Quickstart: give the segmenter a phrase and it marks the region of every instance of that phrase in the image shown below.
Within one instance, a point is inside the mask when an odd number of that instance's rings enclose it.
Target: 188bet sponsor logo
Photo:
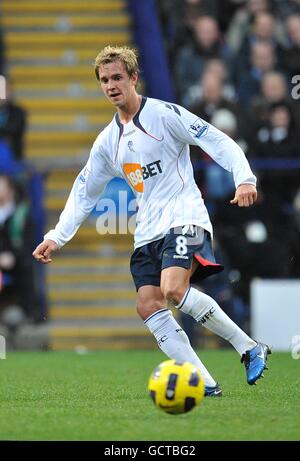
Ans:
[[[155,176],[162,173],[161,160],[158,160],[142,166],[138,163],[125,163],[123,166],[123,170],[129,182],[136,191],[142,193],[144,190],[144,180]]]

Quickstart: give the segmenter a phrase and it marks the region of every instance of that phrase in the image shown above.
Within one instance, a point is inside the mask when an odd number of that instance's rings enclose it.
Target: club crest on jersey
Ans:
[[[194,137],[199,138],[207,133],[208,129],[208,125],[207,124],[203,124],[203,122],[201,119],[197,119],[190,127],[188,131],[194,135]]]
[[[133,141],[131,140],[129,140],[127,146],[128,144],[128,147],[131,152],[135,152],[135,151],[133,147]]]

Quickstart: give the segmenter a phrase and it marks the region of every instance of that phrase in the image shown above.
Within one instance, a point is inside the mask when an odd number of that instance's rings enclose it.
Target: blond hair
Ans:
[[[102,65],[118,61],[121,61],[124,65],[127,72],[129,76],[140,72],[138,62],[138,55],[137,50],[126,46],[120,47],[106,46],[97,56],[94,63],[94,67],[97,80],[100,80],[99,75],[99,69]]]

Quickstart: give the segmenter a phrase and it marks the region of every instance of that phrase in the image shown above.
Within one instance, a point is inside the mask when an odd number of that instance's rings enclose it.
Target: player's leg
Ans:
[[[254,384],[261,377],[266,365],[267,354],[270,353],[269,347],[261,343],[257,343],[252,339],[229,318],[214,299],[190,286],[184,293],[177,287],[180,280],[180,271],[187,271],[182,268],[176,268],[172,267],[162,270],[162,290],[168,302],[184,312],[190,315],[208,329],[223,338],[229,341],[233,346],[241,355],[241,360],[245,365],[248,384]],[[182,275],[182,286],[185,286],[186,273]]]
[[[205,382],[206,386],[216,388],[217,384],[211,376],[193,349],[187,336],[174,317],[171,311],[166,306],[165,300],[162,294],[160,287],[148,285],[138,288],[138,298],[137,311],[140,316],[153,335],[154,335],[161,350],[170,358],[180,362],[188,361],[194,364],[201,372]],[[217,393],[220,394],[222,390],[218,389]]]
[[[261,376],[266,365],[266,357],[269,352],[268,347],[253,340],[230,319],[221,308],[214,299],[189,285],[189,276],[198,271],[199,276],[203,278],[214,270],[215,263],[210,240],[207,234],[199,232],[198,239],[202,237],[202,242],[192,241],[187,241],[183,253],[190,257],[191,253],[196,252],[199,257],[197,261],[194,261],[191,270],[187,271],[182,267],[172,267],[176,263],[170,257],[172,253],[170,241],[166,259],[164,263],[165,267],[162,271],[161,280],[161,284],[162,292],[167,301],[177,308],[190,315],[198,322],[216,334],[229,341],[241,356],[246,368],[247,380],[249,384],[254,384],[257,379]]]
[[[241,356],[247,350],[255,346],[256,342],[254,341],[229,318],[214,299],[208,295],[189,285],[183,293],[178,290],[174,291],[173,284],[173,280],[178,279],[178,273],[180,269],[184,271],[184,269],[171,267],[162,270],[162,290],[168,302],[183,312],[190,315],[203,326],[231,343]],[[176,288],[176,283],[174,285]]]

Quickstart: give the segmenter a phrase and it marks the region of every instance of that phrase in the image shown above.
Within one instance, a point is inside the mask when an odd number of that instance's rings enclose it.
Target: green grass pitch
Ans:
[[[259,381],[257,386],[250,386],[246,384],[244,367],[240,364],[238,355],[232,350],[200,351],[200,357],[223,387],[223,398],[205,398],[197,408],[184,415],[168,415],[157,409],[153,404],[147,392],[148,377],[156,365],[167,358],[159,351],[100,351],[80,355],[73,352],[9,352],[5,361],[0,359],[0,440],[71,440],[143,441],[252,440],[300,440],[300,360],[293,360],[290,354],[274,353],[269,357],[269,370],[265,374],[265,379]]]

